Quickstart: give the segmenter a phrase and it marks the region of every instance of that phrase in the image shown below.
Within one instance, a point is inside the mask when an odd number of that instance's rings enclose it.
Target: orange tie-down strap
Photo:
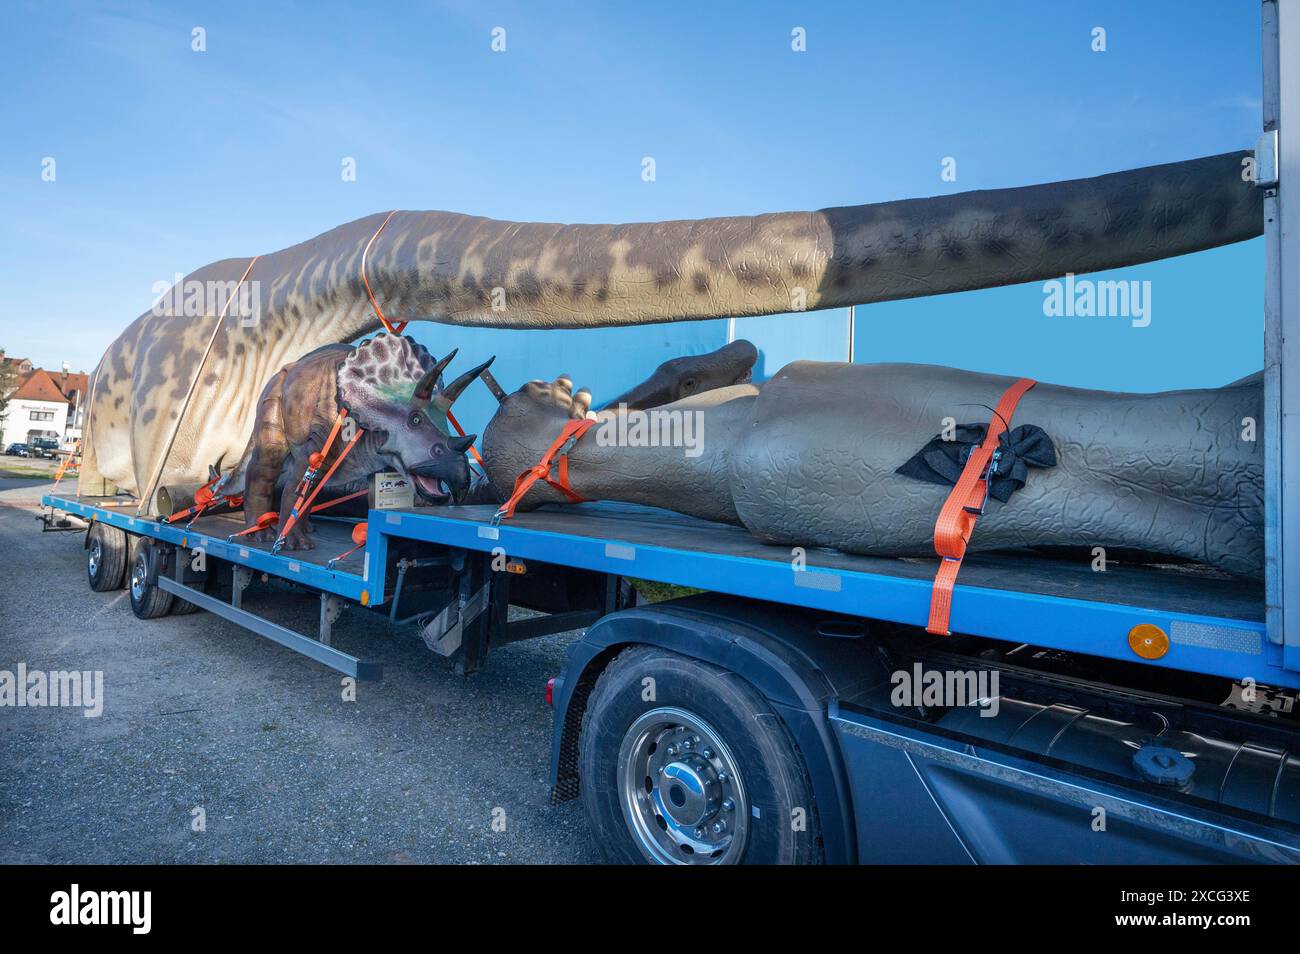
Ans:
[[[494,522],[512,517],[518,504],[536,482],[542,480],[561,492],[572,502],[580,503],[586,500],[571,489],[568,477],[568,451],[596,422],[592,418],[569,420],[564,426],[560,434],[548,449],[537,464],[525,471],[517,478],[511,496],[494,515]],[[553,463],[556,467],[557,475],[553,480],[550,474]]]
[[[978,517],[982,514],[987,497],[989,472],[1002,435],[1007,429],[1021,397],[1037,383],[1033,379],[1021,378],[1005,391],[996,408],[983,442],[970,455],[957,481],[942,507],[936,522],[934,537],[935,550],[941,561],[933,583],[927,632],[938,635],[951,635],[949,627],[954,586]]]
[[[393,322],[384,314],[369,284],[366,269],[368,254],[373,244],[398,210],[392,210],[364,247],[360,265],[361,278],[373,309],[384,328],[390,333],[400,335],[409,322],[403,321]]]
[[[273,546],[273,552],[278,553],[282,548],[287,535],[299,519],[312,511],[312,506],[317,496],[364,434],[364,430],[359,425],[351,439],[325,474],[323,479],[313,487],[316,476],[337,439],[348,412],[346,408],[340,408],[321,451],[310,455],[308,467],[299,485],[295,502],[284,525],[279,531]]]

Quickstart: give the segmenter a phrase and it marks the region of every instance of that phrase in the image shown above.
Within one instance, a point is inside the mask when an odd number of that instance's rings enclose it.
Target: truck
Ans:
[[[592,831],[611,860],[668,864],[769,863],[1292,863],[1300,861],[1300,728],[1294,701],[1300,685],[1300,338],[1282,334],[1300,323],[1300,200],[1287,195],[1300,181],[1300,4],[1264,0],[1264,131],[1255,148],[1255,186],[1263,191],[1265,216],[1266,574],[1262,585],[1188,565],[1115,564],[1098,573],[1087,561],[1032,552],[968,555],[954,591],[950,637],[926,632],[934,561],[878,558],[811,548],[796,559],[737,528],[644,507],[600,502],[544,507],[502,521],[492,505],[370,509],[365,519],[315,517],[316,549],[286,554],[247,540],[239,514],[205,512],[182,524],[148,515],[133,497],[44,496],[46,530],[84,529],[88,584],[97,592],[127,587],[132,609],[141,620],[206,610],[359,681],[382,678],[380,666],[332,646],[332,631],[344,611],[384,614],[465,675],[480,669],[494,647],[547,634],[577,631],[564,668],[546,686],[554,710],[550,778],[552,800],[581,799]],[[258,614],[258,604],[287,586],[319,597],[316,632],[301,633]],[[692,589],[691,594],[649,604],[639,597],[648,582]]]

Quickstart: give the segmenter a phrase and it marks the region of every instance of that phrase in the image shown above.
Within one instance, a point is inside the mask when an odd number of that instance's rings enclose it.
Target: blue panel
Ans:
[[[754,374],[755,381],[766,380],[787,364],[795,360],[846,361],[848,352],[848,309],[832,310],[735,319],[735,338],[747,338],[761,350]]]
[[[1184,388],[1220,386],[1262,369],[1263,287],[1255,276],[1263,274],[1263,241],[1255,240],[1144,265],[1083,276],[1093,280],[1150,281],[1151,321],[1146,327],[1136,327],[1126,318],[1047,317],[1044,313],[1044,282],[861,306],[856,309],[855,360],[860,363],[903,362],[942,365],[1013,376],[1026,375],[1047,383],[1099,389],[1144,392]]]
[[[459,355],[449,372],[452,376],[496,354],[492,372],[506,392],[512,392],[529,380],[540,378],[550,380],[563,373],[571,375],[576,387],[588,387],[598,405],[613,398],[648,377],[660,363],[675,356],[708,352],[725,344],[727,323],[723,320],[617,328],[601,328],[572,331],[539,331],[460,327],[419,322],[409,326],[406,332],[440,357],[452,348],[459,348]],[[468,389],[454,407],[457,418],[466,430],[481,434],[497,405],[487,388],[478,383]]]

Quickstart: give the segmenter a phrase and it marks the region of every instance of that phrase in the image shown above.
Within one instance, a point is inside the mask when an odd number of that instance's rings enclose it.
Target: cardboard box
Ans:
[[[372,475],[369,493],[369,504],[372,509],[391,509],[412,508],[415,503],[415,491],[413,482],[408,476],[394,471],[384,471]]]

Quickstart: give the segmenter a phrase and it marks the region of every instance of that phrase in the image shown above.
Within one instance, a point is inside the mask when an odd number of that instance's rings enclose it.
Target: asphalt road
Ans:
[[[384,663],[383,681],[359,684],[355,703],[342,700],[341,676],[204,612],[143,622],[133,616],[125,592],[97,594],[87,587],[81,533],[42,533],[34,517],[45,482],[0,477],[0,669],[103,671],[103,715],[88,719],[79,708],[0,708],[0,863],[291,862],[577,863],[600,860],[578,802],[547,804],[551,714],[544,697],[546,679],[560,670],[569,634],[505,646],[491,655],[484,671],[468,678],[457,676],[408,629],[392,628],[381,617],[350,607],[334,628],[334,646]],[[245,605],[300,631],[313,632],[318,604],[309,596],[250,592]],[[207,830],[193,830],[200,813]]]

